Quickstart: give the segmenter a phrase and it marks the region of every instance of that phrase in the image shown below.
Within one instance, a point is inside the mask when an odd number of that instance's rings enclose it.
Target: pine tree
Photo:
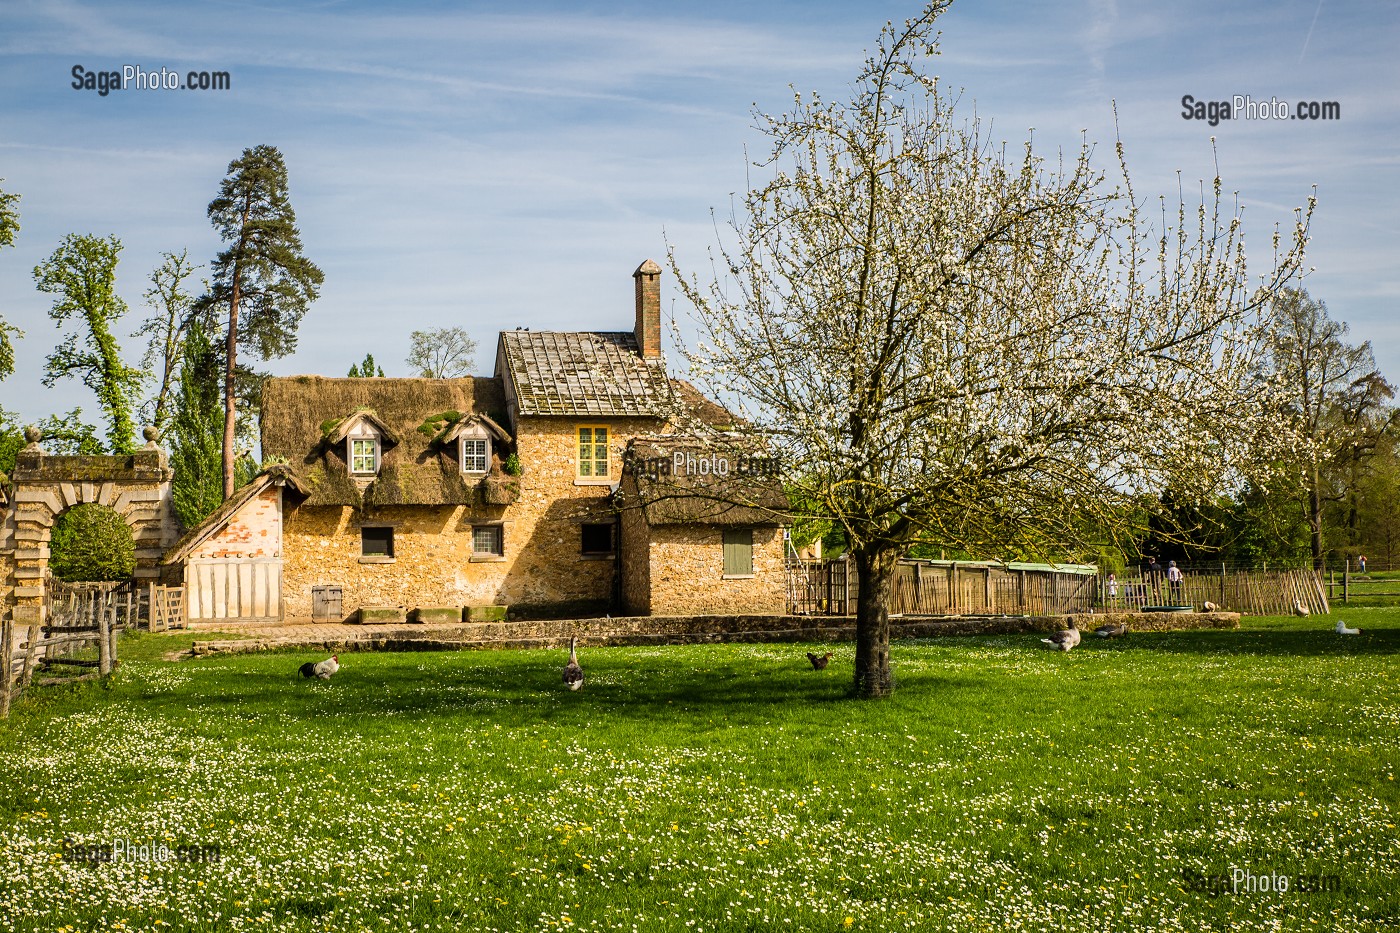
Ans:
[[[297,327],[312,301],[316,299],[324,277],[321,270],[302,254],[302,243],[288,195],[287,173],[283,157],[275,147],[262,145],[248,149],[230,164],[217,196],[208,206],[208,216],[228,247],[213,262],[211,291],[202,304],[211,311],[226,314],[224,365],[224,421],[221,459],[224,497],[231,495],[235,485],[239,347],[263,360],[286,356],[295,350]]]

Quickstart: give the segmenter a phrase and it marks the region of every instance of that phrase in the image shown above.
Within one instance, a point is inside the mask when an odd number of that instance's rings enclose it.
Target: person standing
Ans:
[[[1183,576],[1182,572],[1175,561],[1169,561],[1169,565],[1167,571],[1167,577],[1172,605],[1182,605],[1182,588]]]
[[[1364,554],[1359,556],[1359,567],[1360,573],[1365,574],[1366,572],[1366,566],[1367,560]]]

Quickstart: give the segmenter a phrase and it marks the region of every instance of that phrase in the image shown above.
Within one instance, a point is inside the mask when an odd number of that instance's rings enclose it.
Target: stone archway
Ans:
[[[161,557],[178,537],[178,522],[174,513],[170,482],[172,475],[165,452],[157,446],[158,432],[147,427],[145,447],[130,455],[49,455],[39,446],[40,434],[33,427],[26,429],[27,446],[18,454],[12,477],[13,497],[7,512],[0,517],[0,558],[9,557],[9,581],[0,573],[0,582],[12,585],[13,615],[17,623],[42,623],[51,531],[56,517],[79,503],[95,503],[111,507],[128,523],[136,544],[136,580],[149,581],[159,578]]]

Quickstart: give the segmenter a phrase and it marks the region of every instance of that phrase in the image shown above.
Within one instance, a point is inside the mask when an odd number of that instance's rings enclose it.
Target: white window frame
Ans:
[[[354,475],[376,475],[380,466],[380,439],[376,436],[371,436],[353,437],[348,438],[348,460],[350,473]],[[364,457],[365,453],[357,453],[356,447],[360,444],[366,444],[370,445],[371,468],[367,470],[363,469],[357,469],[357,461]]]
[[[462,472],[470,474],[484,474],[489,472],[492,454],[491,438],[485,434],[478,436],[464,436],[459,439],[459,465]],[[468,466],[468,445],[482,444],[483,452],[478,469],[475,465]]]

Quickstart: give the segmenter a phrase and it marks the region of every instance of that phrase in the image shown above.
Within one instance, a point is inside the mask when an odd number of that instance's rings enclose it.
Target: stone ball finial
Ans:
[[[32,444],[37,444],[42,438],[42,432],[36,425],[29,425],[24,430],[24,437],[27,443]]]
[[[147,426],[143,428],[143,436],[149,445],[155,445],[159,440],[161,436],[159,429],[154,426]]]

